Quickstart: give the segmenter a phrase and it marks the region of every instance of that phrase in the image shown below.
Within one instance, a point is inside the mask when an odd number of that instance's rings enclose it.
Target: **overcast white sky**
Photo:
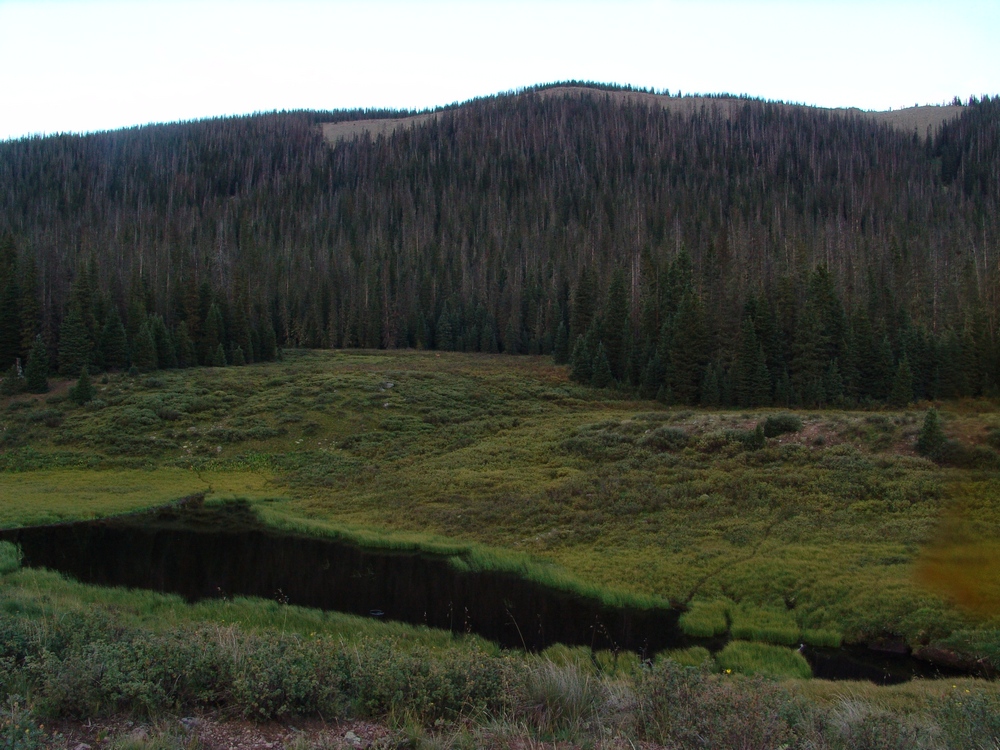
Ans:
[[[903,1],[899,0],[700,0],[592,2],[471,0],[422,2],[391,0],[239,0],[0,0],[0,139],[36,133],[106,129],[136,124],[277,109],[369,107],[423,108],[543,82],[583,79],[703,93],[728,92],[821,105],[883,109],[949,101],[951,97],[1000,93],[1000,0]]]

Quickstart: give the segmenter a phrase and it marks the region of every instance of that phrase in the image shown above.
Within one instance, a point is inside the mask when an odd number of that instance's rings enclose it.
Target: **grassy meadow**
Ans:
[[[998,405],[983,401],[939,405],[946,434],[977,452],[965,468],[939,465],[914,453],[924,409],[802,412],[782,417],[777,410],[712,412],[663,406],[573,384],[548,358],[405,351],[378,352],[290,351],[281,363],[98,377],[96,399],[80,408],[65,398],[66,382],[44,396],[20,396],[0,403],[0,526],[13,526],[126,512],[203,491],[210,498],[246,497],[269,524],[355,539],[364,544],[435,548],[469,567],[503,567],[612,600],[657,601],[686,605],[685,628],[691,635],[730,633],[735,639],[786,646],[901,638],[918,647],[932,645],[979,658],[1000,653],[1000,606],[989,581],[989,545],[1000,529],[1000,473],[992,466],[1000,425]],[[771,417],[763,448],[749,439]]]

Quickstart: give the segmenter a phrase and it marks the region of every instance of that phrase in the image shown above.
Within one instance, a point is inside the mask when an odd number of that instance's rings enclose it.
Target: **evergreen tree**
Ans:
[[[177,367],[177,358],[173,343],[162,317],[157,314],[149,317],[150,332],[153,338],[157,356],[157,369],[171,369]]]
[[[598,343],[592,368],[592,378],[591,383],[594,387],[601,388],[606,388],[612,384],[614,380],[603,343]]]
[[[225,340],[224,322],[219,305],[213,302],[208,308],[204,327],[203,338],[201,343],[202,359],[207,365],[217,360],[215,353],[219,346],[223,344]]]
[[[276,333],[272,323],[269,317],[265,317],[264,321],[260,327],[261,334],[261,342],[260,359],[263,361],[274,361],[277,356],[277,348]]]
[[[792,371],[792,385],[796,392],[802,405],[809,407],[815,407],[825,402],[824,376],[829,365],[825,357],[827,342],[823,332],[821,322],[816,310],[812,305],[807,304],[799,318],[793,348]]]
[[[0,395],[5,396],[12,396],[17,395],[25,390],[25,379],[16,364],[12,364],[3,375],[2,383],[0,381]]]
[[[614,380],[620,382],[625,379],[627,359],[626,337],[630,334],[629,316],[630,307],[624,273],[620,268],[613,272],[602,316],[600,337]]]
[[[92,383],[88,372],[88,368],[85,365],[81,370],[78,380],[75,386],[71,387],[68,393],[69,398],[78,405],[82,405],[92,400],[95,394],[95,389]]]
[[[70,306],[60,328],[58,352],[59,372],[63,377],[78,377],[84,367],[88,365],[92,358],[92,345],[88,331],[77,305]]]
[[[20,283],[21,299],[21,347],[24,352],[30,351],[33,346],[36,336],[40,334],[41,328],[42,307],[40,298],[36,263],[33,256],[29,255],[23,260]]]
[[[899,362],[893,382],[889,398],[889,403],[894,406],[899,407],[907,406],[913,399],[913,376],[907,358],[904,356]]]
[[[101,358],[105,368],[113,370],[123,370],[127,363],[128,348],[125,329],[118,314],[116,306],[111,305],[101,333],[100,344]]]
[[[40,335],[37,335],[31,349],[25,371],[26,388],[31,393],[46,393],[49,389],[48,379],[49,357],[48,351]]]
[[[246,363],[244,354],[241,346],[237,345],[233,350],[230,361],[233,366],[244,366]]]
[[[173,341],[173,345],[177,360],[177,366],[181,368],[193,367],[197,365],[197,354],[195,346],[189,334],[186,320],[181,320],[174,332]]]
[[[836,404],[842,401],[844,397],[844,388],[843,379],[839,370],[838,359],[834,358],[830,363],[825,373],[823,382],[824,394],[827,402]]]
[[[21,294],[14,269],[11,260],[11,268],[0,275],[0,369],[6,369],[22,356],[21,327],[22,323],[21,308]]]
[[[142,372],[148,372],[158,369],[158,363],[156,345],[148,321],[141,326],[132,348],[132,365]]]
[[[700,401],[703,406],[716,408],[722,405],[722,396],[719,378],[719,366],[715,362],[708,364],[701,389],[701,396]]]
[[[227,367],[227,360],[224,349],[222,344],[220,342],[216,348],[215,352],[214,352],[209,365],[213,367]]]
[[[568,363],[570,357],[568,331],[564,322],[560,321],[556,334],[554,346],[554,360],[555,364],[564,364]]]
[[[569,334],[574,340],[579,336],[584,334],[590,327],[594,317],[596,304],[596,278],[586,266],[581,271],[573,297]]]
[[[570,378],[579,383],[587,384],[591,383],[593,376],[593,353],[588,345],[585,336],[581,335],[576,339],[571,360],[571,369]]]
[[[946,440],[937,410],[932,408],[926,413],[924,421],[916,443],[916,449],[921,455],[930,456],[936,455],[945,444]]]
[[[693,293],[688,293],[682,298],[676,314],[670,351],[670,362],[672,370],[671,389],[673,397],[680,403],[696,404],[710,350],[709,333],[700,299]]]

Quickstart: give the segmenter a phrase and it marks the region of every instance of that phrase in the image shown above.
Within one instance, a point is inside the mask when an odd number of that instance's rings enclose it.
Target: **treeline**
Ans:
[[[997,360],[1000,286],[1000,99],[970,100],[961,117],[925,137],[904,134],[862,118],[739,98],[728,116],[710,104],[688,116],[638,102],[623,103],[596,87],[590,96],[524,93],[475,101],[388,137],[363,136],[330,147],[317,127],[321,122],[406,113],[298,112],[155,126],[91,135],[24,139],[0,144],[0,232],[7,235],[0,316],[0,368],[26,356],[40,334],[52,368],[150,366],[188,365],[266,359],[281,347],[407,347],[553,354],[580,364],[577,378],[628,384],[685,403],[831,403],[839,398],[885,400],[909,370],[913,397],[992,394],[1000,381]]]

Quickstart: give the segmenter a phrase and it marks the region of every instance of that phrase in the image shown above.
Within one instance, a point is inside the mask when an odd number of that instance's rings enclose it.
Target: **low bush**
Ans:
[[[763,424],[763,430],[765,437],[772,438],[787,433],[793,433],[801,431],[803,425],[802,421],[798,416],[791,414],[779,414],[768,416]]]
[[[807,711],[797,700],[781,687],[760,679],[750,680],[713,675],[666,660],[655,665],[637,684],[635,718],[638,732],[644,739],[672,748],[767,748],[790,747],[796,738],[796,725]]]
[[[662,426],[652,430],[637,442],[641,446],[658,452],[669,451],[675,451],[683,449],[688,444],[688,437],[684,430],[676,427]]]

